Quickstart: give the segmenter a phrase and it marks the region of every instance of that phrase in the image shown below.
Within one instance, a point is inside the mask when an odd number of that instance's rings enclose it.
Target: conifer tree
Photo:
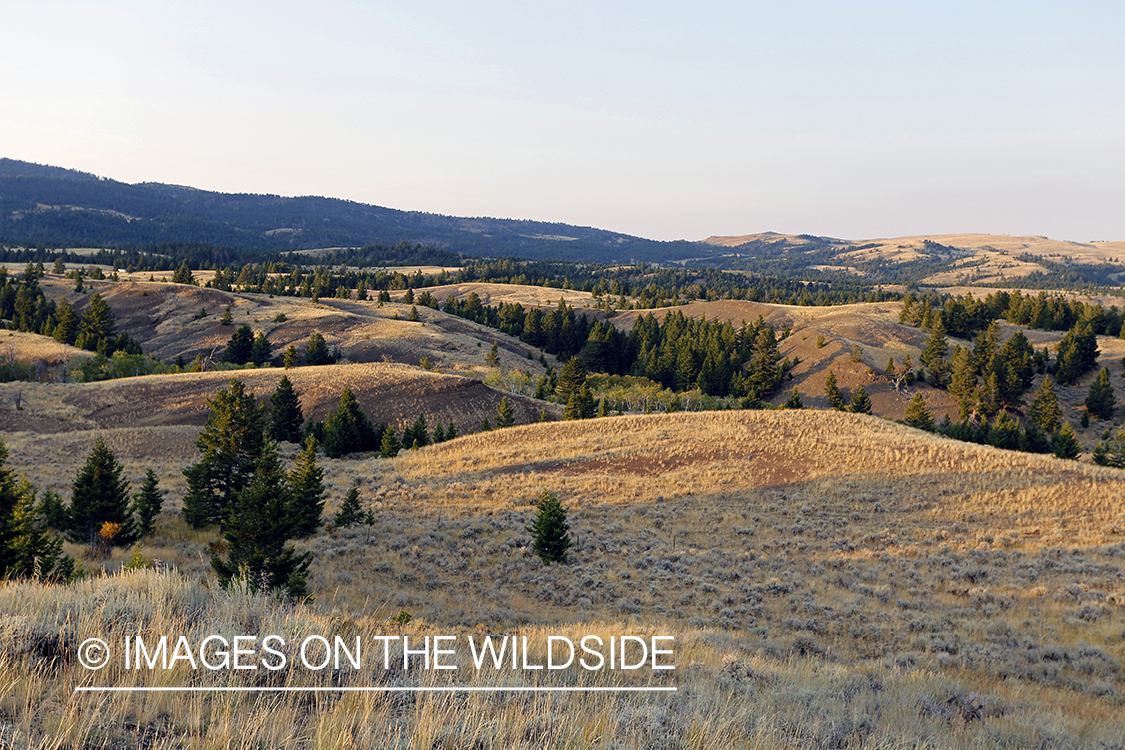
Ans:
[[[1057,358],[1055,374],[1056,381],[1061,385],[1069,385],[1085,372],[1095,366],[1098,352],[1096,336],[1089,322],[1079,322],[1071,329],[1057,346]]]
[[[21,494],[12,469],[5,465],[8,457],[8,450],[5,444],[0,439],[0,581],[5,578],[10,567],[15,564],[17,557],[13,544],[18,532],[15,516],[16,510],[22,499]]]
[[[506,395],[501,400],[497,408],[497,427],[503,428],[515,425],[515,418],[514,411]]]
[[[458,437],[457,431],[454,424],[451,419],[447,427],[445,436],[445,440],[448,441]]]
[[[951,395],[958,399],[959,413],[959,419],[963,421],[967,418],[976,404],[978,394],[977,389],[977,377],[973,367],[971,353],[964,347],[957,344],[954,348],[951,360],[951,367],[952,373],[948,388]]]
[[[778,349],[777,340],[772,326],[762,324],[754,340],[751,356],[747,366],[747,373],[749,380],[750,388],[753,392],[747,394],[759,398],[767,396],[775,391],[781,383],[783,374],[778,362],[781,358]]]
[[[1043,382],[1037,391],[1029,413],[1029,418],[1037,423],[1042,430],[1049,434],[1053,434],[1060,426],[1062,415],[1057,396],[1050,378],[1044,378]]]
[[[1000,387],[998,383],[997,373],[989,371],[979,391],[979,407],[981,412],[985,417],[990,419],[1002,409],[1003,405],[1001,399]]]
[[[299,364],[299,355],[295,346],[291,344],[285,351],[283,355],[283,365],[285,369],[291,369]]]
[[[250,362],[253,356],[254,344],[254,336],[249,326],[243,325],[238,328],[231,336],[221,357],[222,361],[240,365]]]
[[[872,405],[870,398],[865,389],[860,385],[853,394],[851,400],[848,410],[855,413],[870,414]]]
[[[374,428],[369,419],[360,407],[350,387],[346,387],[342,393],[336,409],[325,421],[323,431],[323,445],[327,456],[337,458],[352,452],[368,451],[377,449],[377,438]]]
[[[263,366],[270,363],[272,359],[272,347],[265,336],[264,332],[259,331],[253,339],[250,356],[250,360],[257,366]]]
[[[424,414],[420,414],[416,420],[408,427],[404,430],[402,438],[402,446],[407,449],[416,449],[428,445],[430,441],[427,422]]]
[[[163,496],[159,489],[158,482],[155,472],[150,467],[146,472],[145,479],[137,493],[133,496],[132,511],[136,517],[138,536],[142,538],[149,536],[153,531],[155,518],[162,511]]]
[[[1052,443],[1053,454],[1057,457],[1063,459],[1076,459],[1082,452],[1075,433],[1069,422],[1064,422],[1061,427],[1055,434]]]
[[[56,323],[51,335],[58,341],[65,344],[73,344],[78,334],[79,319],[73,308],[66,300],[62,299],[57,304],[55,313]]]
[[[271,442],[263,446],[250,482],[237,495],[223,531],[229,552],[226,561],[213,551],[211,563],[223,588],[227,588],[233,580],[238,579],[251,591],[280,591],[294,598],[304,598],[307,594],[308,553],[298,555],[288,543],[294,531],[294,524],[289,511],[292,501],[292,491],[278,457],[275,444]]]
[[[434,444],[439,444],[446,441],[446,436],[444,428],[439,419],[436,425],[433,432],[432,440]]]
[[[804,407],[801,395],[796,387],[794,387],[788,399],[784,404],[784,408],[789,409],[803,409]]]
[[[200,461],[184,470],[189,492],[184,497],[182,514],[187,522],[195,528],[223,522],[234,501],[236,494],[244,488],[252,476],[264,442],[264,415],[253,394],[246,393],[244,383],[232,378],[229,388],[221,390],[210,402],[211,410],[208,420],[196,443],[201,455]]]
[[[188,266],[186,260],[174,271],[171,281],[173,283],[196,285],[196,283],[191,270]]]
[[[227,326],[232,325],[233,321],[233,316],[231,306],[227,305],[224,310],[220,317],[220,324],[223,326]]]
[[[997,321],[993,320],[984,331],[978,334],[974,341],[971,358],[974,371],[984,377],[986,371],[999,347],[1000,330]]]
[[[310,336],[306,346],[305,359],[306,364],[311,366],[332,364],[333,360],[327,344],[323,336],[318,332],[314,332]]]
[[[63,553],[63,538],[52,538],[47,529],[47,525],[36,505],[36,490],[25,480],[16,485],[17,502],[10,516],[11,539],[6,553],[0,548],[0,579],[33,579],[42,582],[66,582],[74,576],[75,561]]]
[[[572,392],[564,411],[563,420],[569,420],[586,419],[594,416],[596,408],[592,394],[585,380],[576,391]]]
[[[928,409],[921,393],[916,393],[907,406],[905,414],[905,423],[910,426],[932,432],[935,428],[935,424],[931,413]]]
[[[344,528],[363,523],[364,519],[364,513],[359,499],[358,488],[358,484],[353,482],[338,513],[334,517],[335,525],[339,528]]]
[[[401,445],[396,437],[394,429],[389,426],[383,433],[380,448],[380,453],[383,458],[390,458],[396,456],[401,449]]]
[[[116,334],[116,320],[113,311],[98,293],[93,293],[79,321],[78,332],[75,342],[76,346],[92,351],[104,348],[106,343],[113,339]]]
[[[1118,468],[1125,468],[1125,428],[1118,428],[1108,440],[1100,441],[1096,446],[1092,455],[1094,462],[1100,465]]]
[[[567,521],[567,513],[556,495],[548,491],[544,491],[536,506],[538,511],[533,523],[527,530],[533,537],[532,546],[534,551],[543,561],[545,565],[556,563],[565,564],[568,560],[568,551],[572,544],[569,534],[569,525]]]
[[[1113,388],[1111,384],[1108,369],[1102,368],[1091,386],[1085,402],[1088,413],[1100,419],[1111,420],[1116,407],[1116,401]]]
[[[946,358],[948,351],[948,344],[944,325],[939,315],[932,327],[920,358],[922,364],[925,368],[927,378],[935,387],[944,387],[947,381],[949,370],[949,363]]]
[[[576,355],[568,361],[559,374],[557,383],[555,387],[555,393],[561,403],[568,403],[572,394],[580,388],[586,381],[586,370]]]
[[[1046,453],[1051,451],[1052,447],[1051,441],[1046,432],[1033,420],[1028,420],[1021,435],[1019,450],[1032,453]]]
[[[993,447],[1009,450],[1017,450],[1020,442],[1020,429],[1018,423],[1002,410],[992,422],[987,433],[986,442]]]
[[[830,406],[837,410],[844,410],[844,401],[843,396],[837,385],[837,380],[834,372],[830,370],[825,382],[825,394]]]
[[[299,395],[294,389],[288,377],[283,375],[270,399],[269,433],[274,440],[299,444],[303,438],[303,416],[301,403]]]
[[[319,529],[325,500],[325,489],[323,483],[323,471],[316,463],[317,440],[310,436],[306,442],[304,450],[299,455],[288,480],[292,491],[288,512],[293,524],[293,536],[298,539],[310,536]]]
[[[99,540],[99,532],[106,523],[119,525],[117,533],[110,539],[103,541],[114,546],[127,546],[136,540],[136,529],[130,508],[129,483],[122,477],[123,467],[101,437],[98,437],[84,465],[79,471],[72,486],[69,535],[74,542],[95,545]]]
[[[48,527],[56,531],[65,532],[69,527],[69,511],[58,494],[52,490],[46,490],[43,494],[38,511]]]

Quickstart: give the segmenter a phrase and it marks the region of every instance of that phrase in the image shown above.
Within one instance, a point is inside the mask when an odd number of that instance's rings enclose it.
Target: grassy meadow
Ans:
[[[312,553],[312,603],[295,605],[217,587],[206,560],[217,533],[191,531],[177,516],[178,498],[172,496],[142,556],[159,566],[121,572],[128,550],[103,560],[71,546],[90,569],[108,572],[63,588],[9,582],[0,589],[0,743],[15,747],[836,748],[1120,747],[1125,740],[1121,666],[1125,653],[1125,479],[1113,469],[953,442],[874,418],[840,413],[764,411],[641,415],[519,426],[384,458],[322,459],[333,513],[355,479],[375,525],[323,530],[298,546]],[[76,662],[77,645],[90,636],[116,643],[129,633],[187,635],[194,643],[209,635],[361,635],[520,634],[540,643],[549,635],[671,634],[675,636],[675,671],[475,673],[467,664],[452,677],[424,671],[332,670],[202,676],[189,669],[87,671]],[[75,686],[216,685],[433,687],[452,684],[526,686],[676,686],[672,693],[76,693]],[[543,490],[555,491],[567,506],[575,544],[569,565],[545,567],[531,551],[527,527]]]

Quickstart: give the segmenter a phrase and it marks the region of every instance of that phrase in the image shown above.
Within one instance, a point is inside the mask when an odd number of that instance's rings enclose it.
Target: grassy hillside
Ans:
[[[8,737],[37,746],[111,746],[140,731],[149,747],[365,745],[447,747],[1113,747],[1122,725],[1121,664],[1125,657],[1124,478],[1113,470],[947,441],[870,417],[826,412],[730,412],[610,418],[574,423],[536,424],[465,438],[386,459],[324,461],[333,509],[354,477],[377,522],[370,528],[327,530],[312,538],[314,605],[280,609],[263,598],[215,592],[203,558],[212,537],[189,531],[168,512],[146,554],[175,569],[98,578],[60,590],[13,583],[0,588],[0,668]],[[675,695],[193,695],[72,696],[76,684],[174,685],[199,678],[182,671],[88,673],[74,663],[70,649],[90,634],[111,639],[139,631],[197,634],[518,633],[527,635],[650,632],[675,633],[677,671],[535,677],[538,684],[676,685]],[[556,491],[568,507],[576,544],[571,565],[545,568],[528,548],[531,504],[545,488]],[[432,675],[339,672],[251,675],[249,685],[434,685]],[[388,620],[404,609],[416,618],[405,627]],[[533,684],[515,672],[503,684]]]

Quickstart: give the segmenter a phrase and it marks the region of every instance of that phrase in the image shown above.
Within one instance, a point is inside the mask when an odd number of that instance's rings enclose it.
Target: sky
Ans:
[[[126,182],[165,182],[227,192],[323,195],[402,209],[456,215],[562,221],[666,240],[775,231],[856,239],[964,232],[1041,235],[1074,241],[1125,240],[1125,2],[973,0],[664,2],[369,0],[365,2],[64,2],[4,2],[0,36],[0,156],[86,171]]]

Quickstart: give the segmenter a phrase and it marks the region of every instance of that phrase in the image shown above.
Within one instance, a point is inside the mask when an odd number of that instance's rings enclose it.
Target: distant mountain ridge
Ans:
[[[479,217],[455,217],[416,211],[405,211],[332,198],[222,193],[159,183],[130,184],[71,169],[0,158],[0,242],[104,247],[141,246],[173,242],[204,243],[241,249],[288,251],[328,247],[355,247],[370,244],[419,243],[476,256],[512,256],[606,262],[631,261],[665,262],[708,255],[711,247],[689,241],[661,242],[600,229],[561,223]]]

